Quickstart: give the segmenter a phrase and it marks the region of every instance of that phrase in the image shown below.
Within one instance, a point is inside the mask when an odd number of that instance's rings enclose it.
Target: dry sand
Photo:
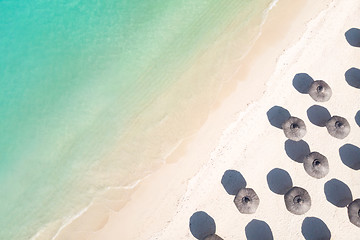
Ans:
[[[241,80],[235,86],[231,82],[225,87],[222,99],[196,134],[186,141],[170,156],[166,164],[136,187],[128,202],[118,211],[113,211],[105,218],[100,214],[102,207],[85,217],[88,227],[81,230],[72,224],[58,235],[57,239],[194,239],[189,227],[189,219],[196,211],[204,211],[214,219],[216,224],[216,233],[225,239],[256,239],[256,234],[272,234],[275,239],[303,239],[303,234],[315,236],[327,230],[315,218],[321,219],[330,231],[333,239],[359,239],[356,235],[360,230],[349,222],[346,207],[335,206],[339,196],[347,195],[340,180],[351,189],[352,199],[360,198],[359,172],[345,165],[339,155],[339,148],[346,144],[360,146],[359,129],[355,116],[360,107],[358,99],[359,89],[349,86],[345,80],[345,72],[351,68],[360,66],[360,48],[350,46],[343,34],[352,27],[360,27],[359,15],[360,9],[360,2],[355,0],[344,1],[336,0],[307,1],[303,0],[291,1],[280,0],[278,4],[271,12],[263,28],[261,36],[233,78]],[[271,122],[276,122],[279,116],[273,113],[274,106],[280,106],[288,110],[290,114],[304,120],[308,131],[301,146],[322,153],[329,159],[330,173],[323,179],[314,179],[305,172],[302,164],[292,159],[301,148],[286,139],[281,129],[271,125],[267,113],[270,109]],[[254,188],[260,198],[260,205],[255,214],[249,215],[240,214],[233,203],[233,195],[228,194],[221,182],[226,170],[237,170],[244,178],[248,187]],[[312,207],[306,214],[298,216],[290,213],[286,210],[282,195],[274,193],[282,185],[290,184],[306,188],[312,199]],[[326,103],[316,103],[307,95],[301,93],[293,86],[293,82],[299,83],[304,76],[325,80],[333,88],[333,97]],[[343,140],[335,139],[328,134],[326,128],[317,126],[311,122],[318,122],[317,116],[327,116],[327,111],[318,106],[326,108],[330,115],[339,115],[347,118],[351,126],[351,134]],[[350,147],[345,147],[343,153],[349,151]]]

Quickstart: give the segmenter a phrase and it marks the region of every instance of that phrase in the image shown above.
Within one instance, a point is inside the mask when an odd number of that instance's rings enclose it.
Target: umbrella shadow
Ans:
[[[282,129],[282,124],[291,117],[290,112],[284,108],[279,106],[274,106],[267,111],[267,116],[269,121],[271,125],[280,129]]]
[[[197,239],[201,239],[201,240],[208,236],[212,234],[215,234],[216,230],[216,227],[214,219],[206,213],[202,211],[198,211],[193,214],[190,218],[189,225],[190,230],[193,236]]]
[[[285,143],[285,149],[286,153],[289,157],[291,159],[299,163],[303,163],[304,157],[310,153],[310,148],[308,144],[303,140],[298,141],[286,140]]]
[[[314,81],[312,77],[306,73],[299,73],[294,76],[292,83],[294,87],[298,92],[303,94],[307,94],[309,90],[311,85]]]
[[[341,207],[345,207],[350,203],[352,202],[352,194],[350,188],[343,182],[337,179],[332,179],[328,181],[327,181],[324,186],[324,190],[326,197],[327,200],[334,205],[341,208]]]
[[[325,126],[327,121],[331,118],[330,112],[324,107],[318,105],[314,105],[307,109],[307,114],[309,121],[315,125],[320,127],[324,127]]]
[[[247,184],[245,179],[244,178],[241,173],[235,170],[226,170],[223,175],[222,180],[221,178],[221,183],[226,191],[229,195],[236,195],[239,191],[240,189],[245,188]]]
[[[301,230],[302,234],[306,240],[326,240],[331,239],[331,233],[329,229],[325,223],[320,219],[315,217],[306,217],[303,222],[301,228]]]
[[[345,165],[354,170],[359,170],[360,168],[360,148],[354,145],[350,144],[346,144],[339,148],[339,153],[341,160]]]
[[[259,220],[255,219],[250,222],[249,222],[245,228],[246,238],[249,240],[260,240],[258,239],[265,240],[274,240],[272,232],[269,226],[266,222]]]
[[[270,189],[273,192],[280,195],[284,195],[291,187],[292,189],[293,184],[292,180],[288,172],[282,169],[277,168],[273,168],[267,175],[267,182]]]
[[[352,28],[345,32],[345,37],[347,41],[351,46],[356,47],[360,47],[360,29],[354,28]]]
[[[345,79],[347,83],[351,86],[356,88],[360,88],[360,69],[354,67],[349,69],[345,72]]]
[[[355,118],[356,123],[360,128],[360,110],[356,113]]]

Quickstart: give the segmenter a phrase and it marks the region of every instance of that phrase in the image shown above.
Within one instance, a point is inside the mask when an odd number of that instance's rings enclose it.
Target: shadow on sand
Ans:
[[[226,170],[223,175],[222,180],[221,178],[221,183],[226,191],[229,195],[236,195],[240,189],[245,188],[247,184],[245,179],[244,178],[241,173],[235,170]]]
[[[328,181],[327,181],[324,186],[324,190],[326,197],[327,200],[334,205],[338,207],[346,207],[352,200],[352,194],[350,188],[343,182],[337,179],[332,179]]]
[[[342,161],[345,165],[354,170],[359,170],[360,168],[360,148],[354,145],[350,144],[346,144],[339,148],[339,154]]]
[[[273,168],[267,175],[267,182],[270,189],[273,192],[280,195],[284,195],[291,187],[292,189],[293,184],[292,180],[288,172],[282,169],[277,168]]]
[[[310,153],[310,149],[308,144],[303,140],[297,141],[293,141],[289,139],[285,141],[285,150],[287,155],[293,160],[299,163],[303,163],[304,157]]]
[[[294,76],[292,83],[294,87],[298,92],[303,94],[307,94],[309,90],[311,85],[314,81],[312,77],[309,75],[305,73],[299,73]]]
[[[360,47],[360,29],[354,28],[352,28],[347,31],[346,30],[345,37],[346,39],[349,44],[354,47]]]
[[[269,226],[266,222],[255,219],[248,223],[247,226],[245,228],[245,232],[247,240],[273,240],[273,235],[271,230]]]
[[[306,217],[303,222],[302,225],[301,230],[302,234],[306,240],[327,240],[331,239],[331,233],[329,229],[325,223],[320,219],[315,217]]]
[[[216,230],[216,227],[214,219],[206,213],[202,211],[198,211],[193,214],[190,218],[189,225],[190,230],[193,236],[197,239],[203,239],[207,236],[213,234],[215,234]]]
[[[356,123],[360,128],[360,110],[356,113],[355,118]]]
[[[360,88],[360,69],[356,68],[352,67],[354,68],[351,68],[345,72],[345,79],[347,83],[351,86],[356,88]]]
[[[284,109],[283,107],[277,106],[273,106],[272,108],[267,111],[267,116],[269,121],[271,125],[280,129],[282,129],[282,125],[287,119],[291,117],[291,116],[288,110]]]
[[[324,107],[318,105],[314,105],[307,109],[307,114],[309,121],[315,125],[320,127],[324,127],[325,126],[327,121],[331,118],[330,112]]]

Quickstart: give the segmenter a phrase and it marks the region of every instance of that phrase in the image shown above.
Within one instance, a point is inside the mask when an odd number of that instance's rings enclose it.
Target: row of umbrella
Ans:
[[[298,187],[292,187],[284,196],[287,210],[298,215],[306,213],[311,208],[311,197],[305,189]],[[327,158],[323,155],[317,152],[312,152],[304,158],[303,164],[305,171],[311,176],[318,179],[325,177],[329,171],[329,164]],[[296,117],[291,117],[282,124],[282,128],[286,137],[294,141],[299,141],[306,135],[306,126],[303,120]],[[326,123],[326,127],[329,134],[334,137],[339,139],[343,139],[349,135],[350,131],[350,124],[344,117],[336,116],[332,116]],[[324,102],[329,100],[332,95],[332,91],[329,85],[325,81],[317,80],[312,83],[309,89],[308,93],[316,102]],[[348,205],[348,215],[350,222],[359,227],[360,227],[360,199],[356,199]]]
[[[306,126],[303,120],[299,118],[295,117],[291,117],[282,124],[282,128],[286,137],[292,140],[297,141],[301,140],[305,136],[306,132]],[[346,137],[350,132],[350,126],[348,122],[345,118],[338,116],[332,116],[326,123],[326,127],[330,135],[336,138],[342,139]],[[332,90],[330,86],[326,82],[322,80],[313,81],[309,88],[308,93],[315,101],[320,102],[326,102],[331,98],[332,94]]]
[[[304,189],[300,187],[292,187],[284,196],[285,205],[288,211],[294,214],[300,215],[306,213],[311,207],[311,198],[308,192]],[[315,178],[321,178],[326,176],[329,171],[329,166],[327,158],[323,155],[317,152],[312,152],[306,156],[303,162],[305,171],[311,176]],[[234,201],[235,204],[240,213],[247,214],[251,214],[255,213],[260,203],[260,199],[256,193],[252,188],[242,188],[236,195]],[[295,141],[300,141],[305,135],[307,131],[304,121],[299,118],[291,116],[282,124],[282,128],[286,137]],[[326,125],[330,135],[339,138],[344,138],[350,133],[350,125],[346,119],[338,116],[334,116],[328,120]],[[332,91],[329,85],[325,81],[317,80],[312,83],[309,89],[308,93],[315,101],[322,102],[328,101],[332,95]]]
[[[291,116],[282,124],[282,128],[286,137],[291,140],[296,141],[300,141],[306,134],[307,133],[306,126],[303,120],[299,118]],[[343,139],[349,135],[351,129],[350,126],[349,122],[343,117],[337,116],[332,116],[326,123],[326,127],[329,134],[334,137],[339,139]]]
[[[310,210],[311,206],[311,198],[308,192],[303,188],[295,186],[293,187],[285,193],[284,198],[285,205],[287,210],[292,213],[296,215],[301,215],[305,213]],[[234,198],[235,205],[241,214],[251,214],[255,213],[260,203],[260,199],[256,193],[252,188],[241,188]],[[356,199],[348,205],[348,215],[350,222],[359,227],[360,227],[360,199]],[[320,158],[317,152],[316,154],[312,154],[312,158]]]
[[[311,207],[311,198],[307,191],[300,187],[292,187],[284,196],[284,200],[286,208],[289,212],[299,215],[306,213]],[[233,202],[241,214],[251,214],[255,213],[260,203],[260,199],[256,193],[252,188],[241,188],[236,195]],[[311,176],[317,178],[323,178],[329,171],[329,165],[326,157],[317,152],[312,152],[304,158],[304,165],[305,171]],[[306,135],[306,125],[302,119],[295,117],[291,117],[281,125],[287,139],[288,138],[295,141],[299,141]],[[331,88],[324,81],[318,80],[320,81],[314,81],[309,90],[309,94],[315,101],[325,101],[329,100],[332,94]],[[336,127],[343,128],[343,122],[347,123],[346,119],[335,125],[335,128],[331,127],[330,125],[337,116],[335,116],[328,121],[329,125],[328,131],[331,135],[336,137],[344,135],[343,133],[335,133],[340,131]],[[223,239],[214,233],[204,238],[203,240],[221,240]]]
[[[304,189],[300,187],[292,187],[284,196],[285,205],[288,211],[294,214],[299,215],[306,213],[311,207],[311,198],[308,192]],[[329,163],[327,158],[318,152],[311,152],[304,158],[303,165],[306,172],[311,176],[318,179],[325,177],[329,171]],[[240,213],[249,214],[255,213],[260,203],[260,199],[254,190],[250,188],[244,188],[239,190],[239,191],[235,197],[234,202]],[[294,141],[299,141],[306,135],[306,125],[302,119],[295,117],[290,117],[282,124],[282,128],[286,137]],[[345,118],[338,116],[332,116],[326,123],[326,127],[330,135],[341,140],[350,134],[350,124]],[[317,80],[312,83],[309,89],[308,93],[315,101],[322,102],[328,101],[332,95],[332,91],[329,85],[325,81]],[[352,202],[349,206],[349,218],[352,223],[360,225],[360,199]]]
[[[284,198],[286,209],[293,214],[300,215],[304,214],[311,209],[311,198],[308,192],[303,188],[295,186],[293,187],[285,193]],[[315,178],[321,178],[327,175],[329,171],[329,166],[327,158],[318,152],[312,152],[304,158],[303,164],[305,171],[311,176]],[[282,128],[286,137],[294,141],[300,141],[307,133],[305,122],[299,118],[291,116],[282,124]],[[324,81],[319,80],[312,82],[312,83],[307,93],[317,102],[324,102],[329,100],[332,95],[332,91],[329,85]],[[327,123],[327,128],[330,134],[335,137],[340,137],[345,134],[338,134],[339,130],[332,127],[333,121],[338,116],[333,116]]]
[[[285,205],[288,211],[294,214],[300,215],[306,213],[310,209],[311,205],[311,200],[310,196],[306,190],[300,187],[292,187],[284,196]],[[260,199],[256,193],[252,188],[244,188],[239,190],[239,191],[235,197],[234,202],[236,206],[240,213],[247,214],[251,214],[255,213],[260,203]]]

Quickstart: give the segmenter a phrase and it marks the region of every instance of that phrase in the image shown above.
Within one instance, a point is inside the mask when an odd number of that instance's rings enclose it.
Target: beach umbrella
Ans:
[[[298,187],[293,187],[284,195],[284,199],[287,210],[292,213],[297,215],[301,215],[305,213],[310,209],[311,205],[311,200],[310,196],[306,190],[302,188]]]
[[[356,199],[349,204],[348,209],[348,215],[350,222],[359,227],[360,227],[360,199]]]
[[[296,117],[290,117],[289,119],[285,121],[282,125],[282,128],[286,137],[294,141],[299,141],[305,136],[306,132],[306,126],[303,120],[300,119]]]
[[[321,80],[317,80],[312,83],[309,89],[308,93],[315,101],[320,102],[324,102],[329,100],[332,95],[332,91],[330,87],[325,81]]]
[[[311,152],[311,153],[307,155],[304,159],[303,164],[305,171],[311,176],[318,179],[325,177],[328,174],[329,170],[329,164],[327,158],[323,155],[317,152]]]
[[[223,239],[215,234],[212,234],[210,235],[203,239],[206,240],[223,240]]]
[[[240,213],[247,214],[251,214],[256,212],[258,206],[260,201],[259,198],[253,189],[249,188],[241,188],[235,197],[234,202],[237,208],[240,212]]]
[[[350,126],[348,122],[345,118],[337,116],[333,116],[327,121],[326,126],[327,129],[330,135],[336,138],[340,139],[344,139],[350,132]]]

